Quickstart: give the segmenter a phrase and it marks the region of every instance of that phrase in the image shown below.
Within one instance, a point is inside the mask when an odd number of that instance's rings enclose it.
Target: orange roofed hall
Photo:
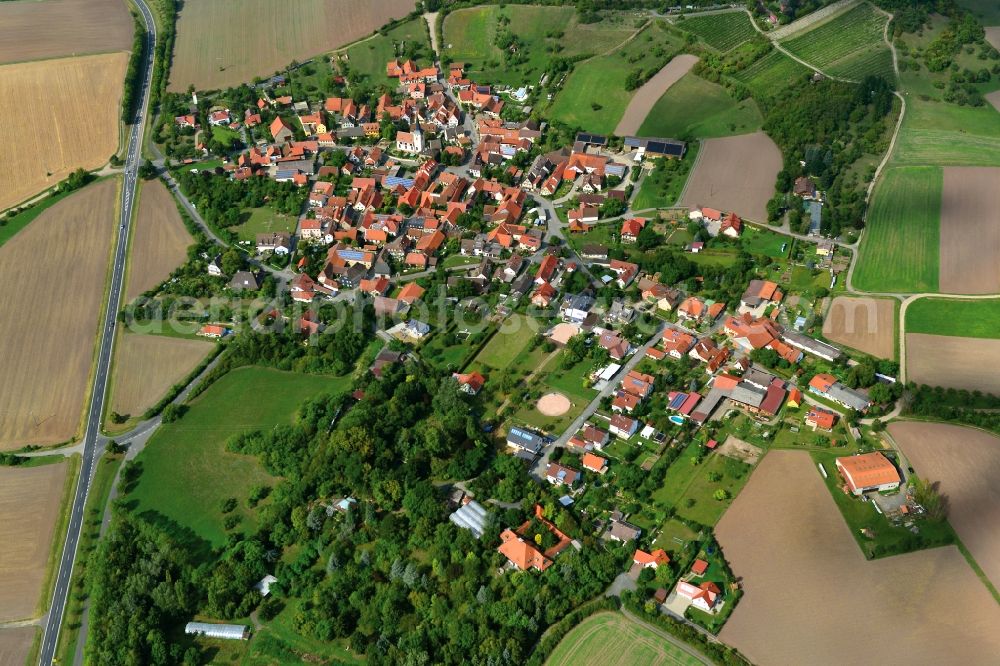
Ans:
[[[898,472],[894,465],[879,451],[852,456],[837,458],[836,463],[838,471],[854,495],[860,495],[865,492],[874,490],[881,491],[893,490],[899,486],[900,480]]]

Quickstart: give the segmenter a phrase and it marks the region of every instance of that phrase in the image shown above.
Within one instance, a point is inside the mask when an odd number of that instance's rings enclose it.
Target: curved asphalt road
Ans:
[[[84,514],[84,509],[96,465],[102,453],[98,441],[110,368],[116,323],[116,314],[120,305],[130,226],[137,182],[137,170],[140,163],[145,111],[149,98],[156,30],[153,15],[143,0],[135,0],[147,31],[147,60],[142,83],[141,100],[130,128],[124,171],[125,177],[110,292],[100,337],[100,348],[84,433],[82,464],[76,487],[66,536],[56,578],[54,591],[44,628],[39,663],[43,666],[52,665],[69,591]]]

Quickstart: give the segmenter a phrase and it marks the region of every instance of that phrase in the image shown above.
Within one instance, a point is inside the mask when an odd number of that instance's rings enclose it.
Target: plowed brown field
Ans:
[[[1000,394],[1000,378],[994,368],[1000,357],[1000,339],[986,339],[906,333],[906,380],[922,384],[982,391]]]
[[[219,89],[251,81],[256,76],[269,76],[295,59],[301,61],[352,42],[366,36],[392,19],[404,16],[414,9],[414,0],[298,0],[292,5],[272,0],[186,0],[179,14],[169,90],[184,91],[192,84],[199,90]]]
[[[21,62],[51,58],[131,50],[134,25],[124,0],[48,0],[44,1],[20,0],[12,2],[0,2],[0,63]]]
[[[1000,652],[1000,608],[954,545],[866,562],[811,458],[802,452],[770,451],[715,529],[733,572],[741,579],[745,593],[719,636],[725,642],[738,648],[755,664],[990,664]]]
[[[120,98],[128,54],[119,52],[108,54],[0,66],[0,140],[4,153],[0,160],[0,210],[10,207],[59,182],[76,168],[93,169],[106,163],[119,147]]]
[[[102,308],[116,222],[117,178],[92,184],[52,206],[0,248],[0,285],[4,285],[4,316],[0,317],[0,340],[4,341],[4,353],[0,355],[0,376],[4,385],[0,393],[0,450],[16,449],[30,443],[53,444],[68,440],[78,433],[93,359],[98,323]]]
[[[892,300],[861,297],[841,297],[834,299],[823,324],[823,335],[831,341],[851,347],[880,358],[892,359],[895,355],[895,329],[894,306]]]
[[[63,499],[66,477],[69,465],[66,461],[29,468],[0,467],[0,601],[0,622],[28,619],[33,617],[40,598],[55,529]],[[12,663],[0,659],[0,663]]]
[[[750,134],[708,139],[703,142],[694,171],[689,177],[681,205],[692,207],[707,206],[731,212],[754,221],[763,222],[767,220],[766,204],[774,193],[775,179],[782,166],[782,155],[776,144],[763,131]]]
[[[0,629],[0,663],[7,664],[24,664],[28,658],[36,632],[40,630],[32,626]]]
[[[938,482],[941,493],[947,498],[949,521],[976,561],[996,587],[1000,587],[1000,489],[995,481],[1000,477],[1000,438],[976,429],[940,423],[897,422],[890,424],[888,430],[918,475],[933,483]]]
[[[139,415],[163,397],[171,386],[186,377],[211,350],[213,343],[203,340],[126,333],[119,338],[115,353],[114,381],[112,395],[112,409],[120,414]]]
[[[163,182],[158,180],[144,182],[141,187],[140,202],[130,256],[126,301],[130,302],[144,292],[156,286],[168,277],[172,271],[185,261],[187,248],[193,241],[180,217],[173,199]]]
[[[970,294],[986,294],[1000,292],[1000,226],[997,222],[997,212],[1000,208],[1000,168],[984,167],[945,167],[944,172],[940,226],[940,261],[939,290],[943,293]]]

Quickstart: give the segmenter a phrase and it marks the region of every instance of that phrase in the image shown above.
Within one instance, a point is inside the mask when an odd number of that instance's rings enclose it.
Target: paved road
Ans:
[[[143,75],[140,103],[130,130],[124,169],[124,182],[118,234],[112,273],[111,286],[100,337],[100,347],[85,427],[81,470],[77,482],[62,554],[58,566],[52,600],[43,632],[39,663],[46,666],[53,662],[70,586],[84,515],[84,509],[96,465],[102,453],[98,441],[111,363],[116,323],[116,314],[120,305],[125,270],[129,231],[136,191],[138,166],[140,162],[145,110],[148,105],[156,30],[152,14],[143,0],[135,0],[147,30],[147,51],[149,55]]]

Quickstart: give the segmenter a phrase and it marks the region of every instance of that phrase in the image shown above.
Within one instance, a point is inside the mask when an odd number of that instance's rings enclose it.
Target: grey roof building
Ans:
[[[509,447],[526,451],[535,454],[540,452],[544,445],[544,440],[540,435],[525,429],[516,426],[509,429],[506,441]]]
[[[485,524],[489,514],[482,505],[477,502],[472,500],[449,515],[449,520],[460,528],[467,529],[472,532],[477,539],[482,537],[485,528]]]
[[[788,344],[805,352],[819,357],[829,361],[835,361],[842,356],[841,351],[835,347],[831,345],[795,331],[784,331],[782,337]]]

